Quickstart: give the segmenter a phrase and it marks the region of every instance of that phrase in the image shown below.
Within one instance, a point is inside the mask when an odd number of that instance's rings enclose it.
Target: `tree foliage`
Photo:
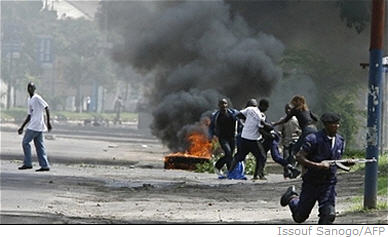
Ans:
[[[283,68],[287,72],[310,77],[318,89],[317,92],[318,102],[313,109],[315,111],[320,114],[328,111],[340,113],[341,117],[341,121],[340,132],[345,138],[348,144],[353,145],[355,141],[354,136],[358,131],[360,124],[360,115],[363,114],[358,104],[359,92],[361,85],[358,81],[354,79],[355,72],[349,68],[345,68],[329,63],[326,59],[311,51],[303,49],[301,50],[288,50],[282,62]]]
[[[341,18],[346,24],[349,28],[353,28],[354,27],[358,33],[362,32],[370,21],[371,11],[371,1],[360,0],[354,1],[356,0],[339,0],[337,3],[340,9],[340,16]]]
[[[107,53],[104,33],[100,31],[96,22],[81,18],[77,19],[67,18],[58,19],[57,12],[46,8],[42,9],[42,2],[38,1],[6,1],[1,3],[2,7],[2,63],[2,78],[9,82],[12,75],[12,85],[17,88],[24,88],[27,80],[34,80],[38,87],[41,82],[42,72],[42,68],[37,59],[38,53],[38,38],[41,36],[48,36],[53,39],[54,61],[54,67],[59,64],[61,65],[62,78],[70,88],[78,89],[83,85],[89,85],[94,82],[100,85],[109,87],[116,78],[110,64],[109,56]],[[11,63],[9,59],[9,46],[16,43],[19,45],[20,56]],[[57,96],[52,94],[45,97],[50,101],[54,103],[58,100]],[[8,69],[12,68],[12,72]]]
[[[39,72],[39,68],[35,61],[35,56],[36,52],[33,41],[35,43],[34,33],[36,29],[41,23],[38,19],[45,19],[49,20],[46,15],[41,13],[40,10],[42,6],[42,2],[33,1],[27,2],[7,1],[1,3],[2,45],[2,64],[1,77],[10,83],[12,77],[13,85],[19,85],[25,75],[37,75]],[[19,53],[18,57],[12,56],[16,53]]]

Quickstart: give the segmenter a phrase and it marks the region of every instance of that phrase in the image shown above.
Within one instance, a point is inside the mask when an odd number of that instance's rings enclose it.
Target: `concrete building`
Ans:
[[[71,18],[84,18],[88,20],[93,20],[99,5],[99,1],[94,1],[80,0],[76,1],[56,0],[43,0],[45,6],[47,5],[48,9],[52,9],[56,10],[58,14],[58,18],[70,17]]]

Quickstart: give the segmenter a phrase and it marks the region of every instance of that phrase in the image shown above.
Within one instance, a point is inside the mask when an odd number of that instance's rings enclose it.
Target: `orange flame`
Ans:
[[[189,140],[190,144],[188,151],[184,152],[180,152],[167,155],[169,156],[175,156],[192,157],[211,158],[212,150],[212,144],[204,134],[196,132],[195,132],[191,134],[190,134],[187,139]]]
[[[210,158],[212,153],[212,143],[208,140],[206,136],[200,133],[192,133],[188,138],[189,142],[190,140],[190,145],[189,152],[187,153],[194,155],[202,157],[206,157]]]

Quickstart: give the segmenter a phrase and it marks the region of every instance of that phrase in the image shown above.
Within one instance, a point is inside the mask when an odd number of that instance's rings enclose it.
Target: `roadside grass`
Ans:
[[[375,209],[368,209],[364,208],[363,203],[363,196],[364,188],[361,189],[362,195],[352,198],[351,202],[355,204],[347,211],[347,213],[360,212],[372,212],[378,210],[388,210],[388,153],[387,153],[379,157],[378,164],[378,170],[377,193],[377,204]],[[363,172],[365,169],[365,165],[357,164],[352,168],[353,172]]]
[[[2,108],[1,110],[0,117],[1,121],[23,121],[27,115],[27,108],[13,108],[9,110],[6,110]]]
[[[58,111],[54,111],[52,116],[57,116],[58,119],[69,120],[88,120],[86,119],[92,120],[96,119],[113,121],[116,117],[116,113],[104,113],[88,112],[76,113],[78,112]],[[123,112],[121,113],[120,114],[120,119],[123,121],[132,122],[136,122],[138,118],[138,113],[133,113]]]
[[[72,121],[77,120],[77,121],[82,120],[107,120],[112,121],[116,118],[116,113],[104,113],[86,112],[78,113],[80,112],[57,111],[50,111],[52,119],[63,120],[68,120]],[[0,116],[1,121],[15,121],[19,122],[24,120],[27,115],[27,108],[16,107],[8,110],[2,109]],[[136,113],[122,112],[120,115],[121,120],[125,122],[136,122],[138,118],[138,114]]]
[[[348,210],[344,212],[348,214],[351,213],[368,213],[376,211],[388,210],[388,205],[386,201],[377,201],[377,204],[375,209],[372,209],[364,208],[363,203],[363,198],[361,197],[357,197],[359,198],[355,198],[351,201],[355,203],[349,210]]]

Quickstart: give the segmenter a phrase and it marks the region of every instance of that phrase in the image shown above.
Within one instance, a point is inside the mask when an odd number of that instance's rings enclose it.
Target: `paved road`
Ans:
[[[76,163],[122,165],[134,165],[142,167],[163,167],[162,159],[168,151],[156,138],[151,135],[149,131],[137,130],[135,125],[130,126],[114,127],[107,128],[101,127],[86,127],[74,125],[58,125],[49,133],[45,133],[47,138],[45,140],[49,159],[53,166],[59,163],[69,164]],[[1,160],[23,160],[23,154],[21,145],[22,135],[18,135],[16,131],[18,127],[14,124],[2,124],[1,129]],[[36,159],[34,146],[32,144],[32,149],[33,159]]]

